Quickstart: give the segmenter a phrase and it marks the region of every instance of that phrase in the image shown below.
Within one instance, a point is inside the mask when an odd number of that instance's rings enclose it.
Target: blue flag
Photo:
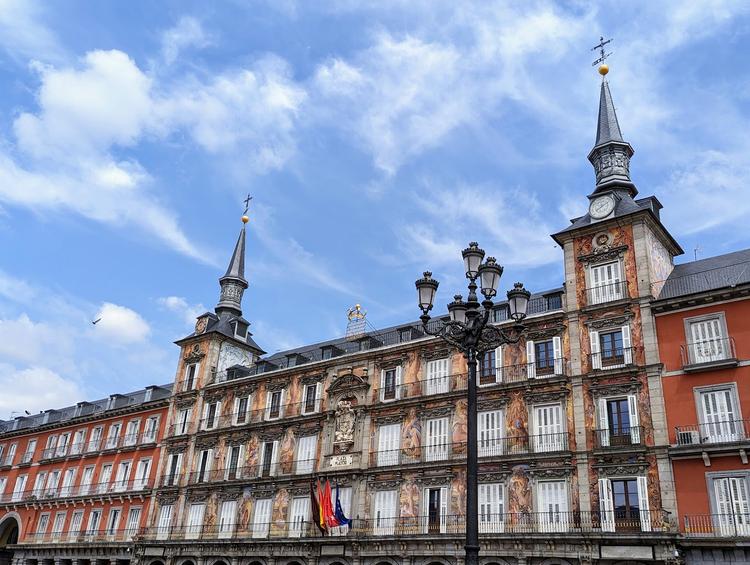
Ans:
[[[339,494],[339,487],[337,483],[336,488],[335,516],[338,521],[340,525],[347,525],[351,529],[352,524],[352,520],[346,517],[342,509]]]

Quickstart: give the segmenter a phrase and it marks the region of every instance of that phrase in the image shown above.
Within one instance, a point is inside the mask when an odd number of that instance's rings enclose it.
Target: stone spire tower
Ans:
[[[248,283],[244,275],[246,229],[247,216],[242,216],[243,226],[241,230],[226,272],[223,277],[218,280],[221,288],[219,301],[215,309],[216,314],[220,317],[229,316],[242,316],[241,304],[244,290],[248,288]]]
[[[593,166],[596,174],[596,186],[594,194],[614,189],[625,189],[632,198],[637,194],[637,190],[630,178],[629,163],[634,151],[631,145],[623,139],[612,98],[606,75],[609,67],[605,64],[600,67],[599,71],[602,75],[596,140],[595,145],[587,157]]]

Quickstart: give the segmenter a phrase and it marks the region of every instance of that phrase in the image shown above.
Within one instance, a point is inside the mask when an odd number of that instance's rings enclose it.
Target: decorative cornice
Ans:
[[[432,408],[426,408],[419,411],[419,414],[422,419],[429,419],[441,417],[450,416],[453,412],[453,408],[452,404],[447,406],[444,406]]]
[[[592,253],[578,256],[578,261],[587,264],[602,262],[616,259],[623,255],[628,248],[627,244],[615,247],[610,247],[605,245],[596,250]]]
[[[594,466],[600,476],[606,476],[610,477],[615,476],[625,476],[632,475],[634,476],[645,475],[649,467],[649,463],[645,461],[636,463],[618,464],[595,463]]]
[[[201,349],[200,343],[194,343],[188,352],[187,351],[183,358],[185,363],[196,363],[205,357],[205,353]]]
[[[397,423],[401,423],[405,417],[405,413],[402,411],[398,411],[400,412],[378,415],[380,414],[373,414],[372,419],[377,425],[385,425]]]
[[[437,359],[450,358],[452,351],[449,347],[441,347],[439,348],[433,348],[422,350],[420,353],[420,359],[427,361]]]
[[[219,442],[219,438],[216,436],[199,436],[196,440],[195,445],[196,449],[207,449],[214,448]]]
[[[327,390],[329,395],[340,394],[344,392],[352,392],[360,390],[365,391],[371,387],[365,378],[358,376],[353,373],[348,373],[335,378],[328,388]]]
[[[630,394],[637,394],[643,385],[638,379],[634,378],[629,382],[625,383],[598,383],[590,385],[590,390],[594,398],[609,397]]]
[[[368,480],[371,491],[372,490],[378,491],[398,489],[403,482],[399,479],[393,480],[389,480],[375,481],[372,477]]]
[[[504,408],[507,405],[508,399],[507,395],[499,398],[495,398],[481,399],[477,403],[478,410],[482,411],[498,409]]]
[[[379,357],[375,359],[375,363],[379,369],[384,370],[395,368],[399,366],[403,366],[408,360],[408,355],[402,353],[402,354],[397,356]]]
[[[289,387],[290,381],[290,377],[276,380],[271,380],[266,382],[266,390],[269,392],[273,392],[284,389]]]
[[[565,330],[565,326],[562,324],[536,329],[529,329],[526,335],[526,339],[535,341],[539,340],[550,339],[553,337],[562,335]]]
[[[631,310],[625,310],[622,315],[598,319],[590,319],[585,321],[584,324],[591,329],[599,329],[620,327],[629,323],[630,319],[635,315]]]
[[[315,384],[321,382],[325,379],[325,372],[318,373],[304,376],[299,379],[300,384],[304,386],[306,385]]]
[[[416,478],[415,482],[420,485],[426,487],[433,486],[445,486],[449,484],[454,477],[454,474],[444,474],[439,476],[426,476],[428,477],[421,476]]]
[[[556,401],[566,399],[569,394],[569,390],[564,386],[558,390],[544,391],[537,391],[533,389],[526,389],[523,394],[524,398],[528,404],[536,404]]]

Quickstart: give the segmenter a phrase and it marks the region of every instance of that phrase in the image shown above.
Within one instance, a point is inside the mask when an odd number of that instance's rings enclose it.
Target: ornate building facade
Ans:
[[[171,393],[163,412],[164,433],[152,458],[158,475],[139,516],[142,527],[126,540],[127,555],[116,546],[110,551],[85,538],[52,547],[46,538],[37,539],[44,507],[31,502],[29,517],[0,511],[0,547],[20,565],[40,565],[44,559],[78,560],[77,565],[118,560],[157,565],[463,565],[466,485],[467,364],[459,353],[411,323],[267,355],[254,340],[243,314],[245,230],[243,226],[226,272],[215,312],[199,316],[193,333],[177,342],[181,352]],[[710,514],[679,487],[694,482],[706,449],[682,449],[680,432],[671,433],[676,418],[684,416],[681,406],[669,404],[684,390],[671,375],[677,370],[673,340],[660,343],[669,321],[661,315],[683,299],[672,259],[683,251],[660,220],[661,203],[654,197],[639,198],[628,167],[634,150],[622,137],[606,79],[601,87],[596,143],[589,156],[597,177],[588,212],[551,237],[563,248],[564,285],[532,295],[523,340],[486,353],[479,362],[479,515],[483,565],[674,564],[695,556],[682,506],[694,513]],[[311,484],[321,477],[333,483],[350,525],[322,533],[311,520]],[[739,557],[736,537],[750,532],[705,527],[708,548],[730,548]],[[734,457],[720,469],[746,466],[745,450],[733,443],[718,450]],[[507,304],[498,303],[492,313],[493,324],[509,324]],[[13,439],[13,431],[0,434],[0,448]],[[682,457],[700,457],[683,467]],[[71,530],[63,518],[61,533]]]

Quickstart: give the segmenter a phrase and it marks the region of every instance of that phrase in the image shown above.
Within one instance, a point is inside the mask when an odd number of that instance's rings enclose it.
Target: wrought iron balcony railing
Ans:
[[[11,492],[0,494],[0,504],[55,500],[91,496],[98,496],[112,494],[129,493],[147,490],[152,488],[154,482],[150,479],[133,479],[125,481],[111,481],[78,485],[46,487]]]
[[[726,420],[692,425],[681,426],[675,427],[676,441],[676,445],[680,447],[714,444],[733,443],[745,440],[750,437],[750,420]]]
[[[725,365],[730,366],[737,363],[735,344],[733,337],[721,337],[683,344],[680,348],[682,365],[685,370],[695,370],[706,366],[706,368]]]
[[[124,529],[95,529],[55,531],[32,533],[26,536],[19,544],[41,544],[74,543],[88,543],[122,541],[132,541],[140,531],[139,528],[126,528]]]
[[[589,354],[589,367],[593,370],[610,370],[629,366],[633,364],[633,359],[634,349],[631,347],[621,347]]]
[[[594,286],[586,289],[587,303],[590,306],[617,301],[629,298],[627,281],[616,281],[618,282]]]
[[[201,471],[193,471],[187,474],[187,480],[188,484],[214,483],[228,481],[281,476],[313,474],[316,467],[317,459],[295,459],[287,462],[270,462],[262,464],[219,468]]]
[[[750,512],[737,512],[739,513],[691,515],[684,516],[683,534],[687,537],[750,537]]]
[[[644,445],[644,428],[641,426],[628,426],[617,430],[603,429],[599,429],[593,430],[595,448],[603,449],[604,448],[612,448]]]
[[[316,402],[314,406],[307,402],[296,402],[269,406],[261,409],[250,409],[240,412],[234,412],[226,414],[216,414],[212,417],[201,418],[198,422],[198,431],[209,431],[254,423],[258,423],[279,420],[285,418],[316,415],[321,413],[320,402]],[[181,432],[181,425],[174,424],[170,428],[171,432]]]

